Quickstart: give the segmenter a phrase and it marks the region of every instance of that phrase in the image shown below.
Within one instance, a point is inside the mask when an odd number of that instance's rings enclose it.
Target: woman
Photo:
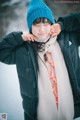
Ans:
[[[19,79],[21,95],[23,100],[24,115],[24,119],[27,120],[73,120],[74,114],[74,106],[75,108],[75,117],[78,117],[80,114],[79,109],[80,111],[79,102],[80,96],[76,101],[75,97],[80,95],[78,89],[76,88],[77,84],[78,83],[74,84],[74,79],[72,78],[74,74],[73,75],[74,71],[72,61],[74,64],[75,60],[74,62],[70,56],[71,46],[70,48],[68,43],[71,37],[72,42],[75,40],[73,39],[77,40],[76,36],[80,37],[79,36],[78,32],[80,22],[80,18],[77,14],[72,15],[62,18],[59,19],[59,25],[58,23],[59,29],[61,24],[61,27],[62,31],[59,36],[52,37],[54,34],[53,27],[54,29],[54,18],[53,18],[51,10],[49,8],[43,1],[39,0],[31,0],[31,1],[28,8],[27,15],[27,23],[29,31],[29,33],[26,38],[22,32],[13,32],[8,35],[4,37],[0,43],[0,61],[5,63],[8,64],[16,64]],[[76,19],[76,23],[74,27],[74,25]],[[76,69],[78,69],[78,66],[76,66]],[[72,23],[71,26],[68,24]],[[73,99],[73,94],[74,96],[74,102]],[[72,91],[73,89],[73,93],[72,95]],[[74,93],[78,92],[78,94]],[[72,20],[72,22],[69,21]]]

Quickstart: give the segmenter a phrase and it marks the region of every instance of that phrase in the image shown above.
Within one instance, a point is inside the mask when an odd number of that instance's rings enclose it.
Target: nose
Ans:
[[[45,30],[45,25],[44,27],[43,23],[41,23],[39,29],[39,30],[42,34]]]

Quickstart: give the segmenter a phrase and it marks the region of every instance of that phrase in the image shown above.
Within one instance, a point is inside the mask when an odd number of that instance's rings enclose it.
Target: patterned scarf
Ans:
[[[41,63],[39,59],[38,63],[39,61],[39,68],[40,72],[39,70],[38,81],[39,81],[38,83],[39,95],[40,99],[39,97],[38,113],[39,117],[38,116],[39,120],[43,119],[42,118],[41,116],[43,113],[44,119],[45,120],[73,120],[74,114],[74,107],[72,91],[69,78],[67,70],[63,56],[59,45],[57,41],[56,42],[57,37],[53,37],[55,38],[50,38],[50,39],[45,45],[44,51],[41,54],[40,52],[41,57],[43,55],[45,56],[46,53],[48,53],[47,56],[49,58],[43,61],[43,63]],[[49,86],[49,82],[46,80],[48,76],[46,74],[44,70],[45,70],[45,64],[46,64],[49,75],[49,79],[52,80],[53,74],[53,72],[56,76],[56,80],[57,80],[55,83],[56,88],[55,86],[56,95],[55,96],[56,103],[58,107],[57,111],[56,108],[56,107],[53,99],[52,100],[50,99],[54,97],[52,97],[51,91],[50,93],[51,90],[52,89],[45,86]],[[44,97],[42,97],[45,92],[47,96],[46,97],[49,96],[51,97],[49,98],[48,97],[45,103],[45,95]],[[49,61],[51,65],[52,64],[53,67],[55,67],[55,70],[51,70],[51,68],[48,63]],[[50,115],[50,113],[48,115],[48,108],[50,112],[51,109],[52,110]],[[46,88],[46,90],[49,90],[49,93],[48,91],[42,91],[45,90],[44,88]],[[50,107],[52,104],[53,107],[54,105],[54,108]],[[48,100],[49,99],[49,103],[47,105]],[[48,62],[44,62],[47,60],[48,60]],[[51,105],[50,104],[50,100],[51,100]],[[54,91],[53,89],[53,93],[55,93]],[[56,97],[57,94],[58,97]],[[54,87],[53,85],[52,88]],[[50,54],[50,58],[49,56]],[[43,58],[45,59],[45,57]],[[48,83],[46,83],[47,81]],[[48,92],[48,95],[47,93]],[[56,117],[53,117],[54,116]]]
[[[57,41],[56,42],[57,37],[54,37],[53,39],[52,37],[48,43],[46,43],[45,48],[45,53],[47,53],[48,57],[49,57],[51,53],[51,59],[52,57],[53,61],[52,63],[54,67],[55,65],[55,73],[53,74],[56,74],[56,79],[54,80],[53,78],[53,81],[56,81],[54,85],[53,86],[54,90],[53,88],[53,91],[55,95],[56,100],[56,104],[58,105],[57,101],[58,103],[59,101],[59,108],[62,109],[61,111],[65,114],[66,118],[69,118],[66,120],[70,120],[72,117],[73,116],[74,116],[73,98],[72,91],[69,78],[68,73],[64,59],[59,45]],[[65,108],[65,113],[64,111]],[[61,105],[61,108],[60,107]]]

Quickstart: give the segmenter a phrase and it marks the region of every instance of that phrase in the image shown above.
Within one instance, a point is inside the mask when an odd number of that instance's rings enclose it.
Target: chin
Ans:
[[[50,37],[51,36],[46,36],[44,37],[37,37],[36,41],[41,42],[46,42]]]
[[[45,39],[49,36],[40,36],[37,38],[41,39]]]
[[[39,39],[43,40],[47,38],[48,37],[40,37]]]

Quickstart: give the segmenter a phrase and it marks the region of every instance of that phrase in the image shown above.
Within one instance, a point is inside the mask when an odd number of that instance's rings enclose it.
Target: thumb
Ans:
[[[51,36],[53,37],[58,35],[55,31]]]

